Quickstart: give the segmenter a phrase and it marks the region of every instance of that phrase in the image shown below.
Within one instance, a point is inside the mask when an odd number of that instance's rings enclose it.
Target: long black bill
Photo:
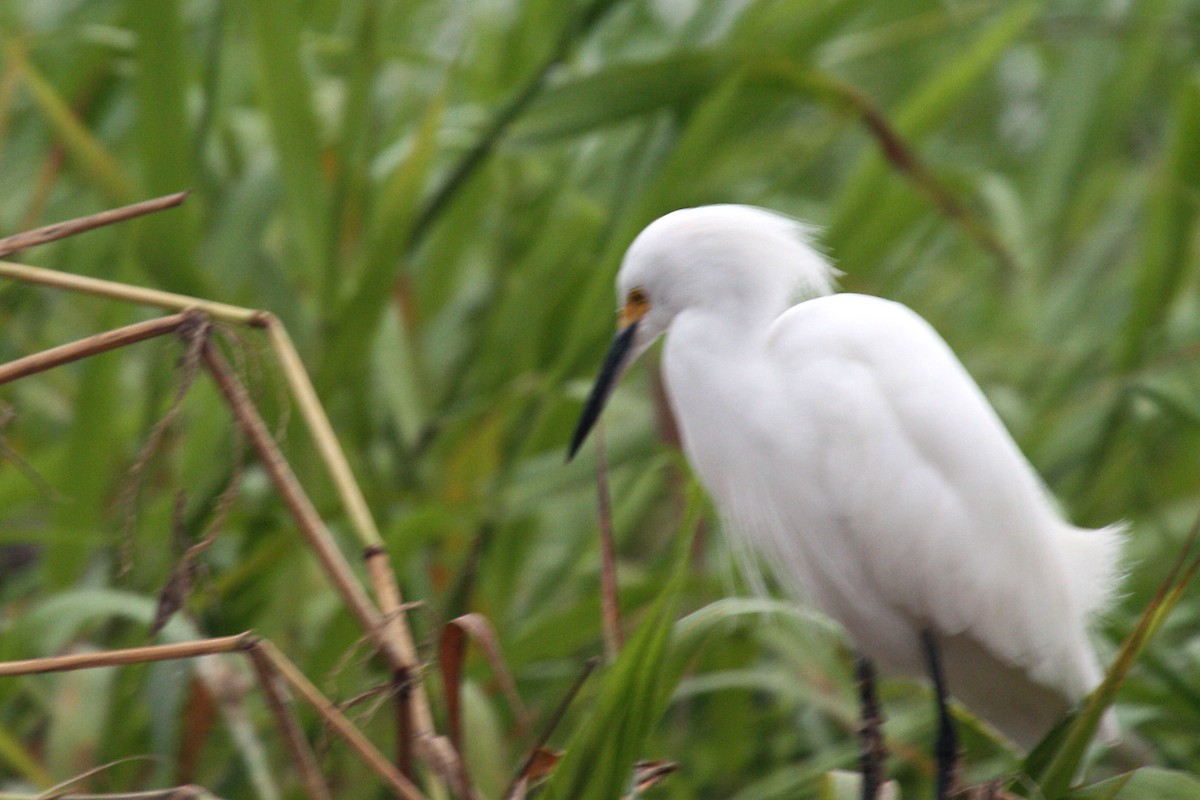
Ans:
[[[604,361],[600,372],[584,407],[574,432],[568,452],[567,461],[572,460],[599,418],[602,411],[624,368],[633,344],[638,323],[634,322],[618,332],[615,337]]]

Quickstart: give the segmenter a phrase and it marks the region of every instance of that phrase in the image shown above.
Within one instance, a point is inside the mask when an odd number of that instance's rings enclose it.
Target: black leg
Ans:
[[[882,735],[881,727],[883,720],[875,690],[876,673],[872,662],[860,653],[855,660],[855,671],[860,698],[862,717],[859,732],[861,745],[860,762],[862,777],[862,800],[875,800],[884,779],[884,765],[887,754]]]
[[[937,763],[936,786],[936,800],[948,800],[956,781],[958,750],[957,734],[947,706],[949,693],[942,667],[938,645],[932,634],[927,631],[922,631],[922,643],[935,691],[938,717],[938,730],[935,745],[935,752]]]

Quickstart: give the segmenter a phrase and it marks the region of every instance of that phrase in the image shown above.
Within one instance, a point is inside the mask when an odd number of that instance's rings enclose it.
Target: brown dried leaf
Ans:
[[[634,783],[637,795],[660,783],[668,776],[679,769],[679,763],[663,760],[643,760],[636,763],[634,769]]]
[[[470,613],[458,617],[445,625],[439,644],[439,659],[447,700],[450,738],[460,753],[464,751],[461,712],[461,680],[468,634],[481,649],[518,720],[518,736],[523,736],[530,724],[529,714],[517,692],[515,681],[503,657],[495,630],[484,615],[476,613]]]
[[[528,764],[523,778],[530,782],[536,781],[550,774],[562,757],[563,751],[543,747],[536,750]]]

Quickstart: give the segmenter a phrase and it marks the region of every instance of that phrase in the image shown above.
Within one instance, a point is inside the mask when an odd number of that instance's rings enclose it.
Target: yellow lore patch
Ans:
[[[650,309],[650,301],[644,290],[640,288],[634,288],[629,292],[624,306],[620,312],[619,319],[619,329],[624,329],[642,319]]]

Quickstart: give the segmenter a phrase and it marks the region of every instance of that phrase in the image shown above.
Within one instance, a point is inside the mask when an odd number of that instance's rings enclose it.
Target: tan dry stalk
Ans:
[[[366,502],[358,487],[348,462],[290,336],[278,318],[266,312],[262,312],[260,323],[265,329],[282,367],[292,392],[342,499],[352,523],[365,547],[382,546],[382,540]]]
[[[330,727],[344,739],[373,770],[387,781],[399,796],[408,800],[425,800],[424,794],[392,764],[379,751],[306,676],[269,641],[261,639],[252,644],[270,666],[271,670],[285,681],[295,692],[306,700]]]
[[[403,600],[382,539],[344,453],[294,345],[283,324],[273,314],[264,314],[262,321],[293,394],[356,532],[364,546],[363,556],[368,575],[384,622],[383,631],[367,630],[372,638],[388,644],[380,646],[394,671],[402,671],[413,677],[411,697],[412,719],[418,740],[434,734],[434,728],[428,698],[419,677],[419,659],[405,614]]]
[[[365,548],[385,548],[379,532],[338,440],[285,326],[271,313],[177,294],[8,262],[0,260],[0,277],[180,312],[195,308],[219,321],[264,328],[280,362],[286,380],[356,533]],[[369,569],[372,585],[387,623],[382,634],[390,643],[383,651],[393,669],[405,669],[414,675],[418,661],[394,573],[389,570]],[[417,681],[413,692],[415,719],[419,735],[433,730],[425,688]],[[381,635],[373,629],[367,629],[374,639]]]
[[[180,312],[196,309],[219,321],[265,328],[290,388],[355,531],[364,546],[368,572],[382,611],[383,626],[379,626],[380,615],[365,596],[339,551],[315,544],[322,536],[310,540],[334,582],[394,671],[417,677],[419,662],[394,572],[390,568],[382,538],[290,336],[276,317],[270,313],[188,296],[8,262],[0,260],[0,277]],[[25,248],[177,205],[188,196],[183,192],[64,222],[0,239],[0,258]],[[428,699],[420,680],[412,680],[411,717],[418,742],[425,743],[435,737]],[[306,505],[305,518],[318,523],[307,530],[324,532],[324,540],[332,540],[302,492],[284,496],[294,512]],[[234,391],[246,401],[239,407],[230,402],[235,414],[250,410],[264,432],[265,428],[237,379],[225,369],[226,388]],[[297,490],[299,486],[270,437],[257,442],[256,449],[266,443],[286,472],[278,475]],[[133,334],[128,329],[103,335],[133,335],[158,335],[160,322],[146,323]],[[33,365],[45,363],[37,359],[83,357],[68,349],[65,355],[57,348],[34,357]],[[98,345],[86,341],[75,344],[84,348]],[[206,358],[217,355],[206,345]],[[244,427],[250,419],[239,420]]]
[[[152,199],[19,233],[0,239],[0,258],[4,258],[12,254],[25,249],[54,241],[94,229],[177,206],[185,200],[189,193],[185,191]]]
[[[8,793],[0,792],[0,800],[217,800],[217,796],[201,786],[189,784],[180,786],[141,791],[106,793],[101,794],[66,792],[49,794],[45,792],[34,794]]]
[[[90,277],[77,275],[0,260],[0,277],[111,299],[160,308],[171,311],[182,311],[192,308],[199,309],[215,319],[228,322],[258,327],[262,325],[264,312],[169,292],[141,287]]]
[[[189,317],[185,312],[138,323],[93,335],[79,340],[46,350],[0,365],[0,385],[93,355],[177,331]]]
[[[256,643],[248,649],[248,655],[257,675],[264,696],[297,767],[309,797],[313,800],[331,800],[331,795],[312,750],[309,746],[295,717],[291,698],[277,682],[277,676],[262,648]]]
[[[217,386],[275,488],[290,510],[302,533],[349,609],[365,632],[378,642],[382,618],[363,590],[352,570],[274,440],[243,386],[209,339],[203,346],[201,355]]]
[[[419,667],[420,662],[409,632],[401,597],[386,549],[380,546],[364,549],[364,562],[383,615],[387,641],[395,643],[399,648],[399,661],[391,661],[392,670],[403,672],[409,679],[409,684],[413,689],[410,694],[413,726],[418,740],[434,733],[432,716],[427,696],[422,689]]]
[[[370,629],[366,632],[377,642],[393,671],[400,671],[412,677],[410,698],[413,724],[418,742],[434,734],[433,720],[428,698],[420,679],[419,658],[405,614],[403,600],[383,542],[368,506],[301,359],[285,327],[273,314],[264,313],[261,322],[275,351],[292,393],[355,530],[364,546],[363,557],[371,585],[383,619],[383,629]]]
[[[40,658],[17,661],[0,662],[0,677],[4,677],[68,671],[99,667],[135,664],[242,651],[254,642],[253,634],[243,633],[237,635],[185,642]]]
[[[352,723],[274,645],[249,631],[237,635],[194,641],[0,663],[0,677],[27,675],[116,666],[239,652],[244,652],[250,657],[271,706],[291,748],[303,741],[288,708],[272,682],[279,677],[308,703],[349,746],[405,800],[427,800],[417,787],[396,769]],[[320,787],[315,793],[307,775],[305,781],[313,797],[326,798],[330,796],[317,772]],[[302,766],[307,762],[315,772],[317,763],[305,744],[300,750],[308,754],[297,759]]]
[[[347,561],[287,462],[243,386],[209,339],[204,345],[201,355],[239,425],[279,494],[288,506],[303,535],[351,612],[393,669],[403,669],[408,675],[418,675],[415,649],[411,645],[407,625],[400,628],[413,661],[408,661],[395,642],[387,636],[389,625],[365,593]],[[442,764],[431,749],[434,731],[427,699],[418,680],[414,680],[412,695],[416,740],[426,760],[438,771]],[[375,558],[374,571],[390,573],[390,565]],[[403,618],[394,612],[391,630],[397,630],[395,620]],[[398,592],[392,600],[398,603]]]

